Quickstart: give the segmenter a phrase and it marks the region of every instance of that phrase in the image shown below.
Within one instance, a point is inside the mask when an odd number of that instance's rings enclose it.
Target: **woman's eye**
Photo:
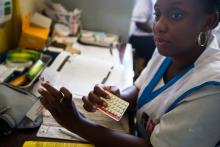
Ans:
[[[155,21],[157,21],[159,19],[160,15],[160,13],[158,12],[154,12]]]
[[[176,13],[171,13],[170,16],[171,19],[174,20],[179,20],[184,16],[180,13],[178,13],[174,12]]]

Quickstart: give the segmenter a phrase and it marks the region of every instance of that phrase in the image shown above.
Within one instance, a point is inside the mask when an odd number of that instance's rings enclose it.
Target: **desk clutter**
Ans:
[[[89,119],[96,122],[96,123],[105,127],[110,128],[128,133],[129,129],[128,120],[126,116],[118,118],[117,117],[118,122],[104,114],[100,110],[94,113],[90,113],[84,110],[82,100],[81,101],[82,96],[87,95],[95,85],[103,82],[103,79],[106,79],[104,84],[116,85],[122,89],[128,86],[132,85],[132,83],[124,83],[125,78],[131,71],[128,70],[126,66],[120,63],[119,56],[116,49],[112,49],[112,54],[108,49],[104,49],[99,47],[90,46],[86,46],[76,43],[75,46],[81,51],[81,55],[73,54],[64,51],[59,54],[56,58],[53,63],[42,72],[41,77],[49,81],[51,85],[57,88],[64,87],[68,88],[71,92],[73,96],[73,100],[75,103],[77,108],[80,112],[84,116]],[[86,141],[75,134],[69,132],[63,128],[58,124],[56,122],[48,111],[44,109],[43,114],[43,122],[41,126],[38,131],[37,136],[47,138],[57,138],[67,140],[72,140],[76,141],[85,142]],[[37,90],[40,85],[40,81],[35,84],[32,92],[37,95]],[[108,73],[111,71],[111,74]]]
[[[128,86],[132,85],[132,82],[128,84],[123,82],[127,79],[126,77],[131,71],[126,67],[128,63],[122,64],[119,58],[119,54],[117,49],[113,48],[111,52],[108,48],[89,46],[85,46],[80,44],[76,42],[73,47],[76,47],[80,50],[81,54],[72,54],[63,50],[55,59],[50,66],[45,66],[49,64],[45,62],[45,64],[38,75],[34,78],[36,81],[32,83],[30,87],[23,85],[27,87],[18,86],[19,89],[29,90],[37,97],[40,95],[36,92],[40,84],[39,77],[44,77],[51,82],[52,85],[58,88],[61,86],[67,87],[73,94],[73,100],[76,104],[77,109],[87,118],[103,126],[128,133],[129,131],[128,121],[126,116],[122,117],[121,121],[116,121],[99,111],[95,113],[90,113],[85,111],[82,105],[82,95],[87,95],[93,86],[98,83],[102,83],[104,78],[106,84],[116,85],[123,89]],[[38,100],[32,105],[30,109],[26,114],[25,118],[34,122],[39,116],[43,116],[43,121],[37,133],[37,137],[50,138],[57,138],[65,140],[72,140],[81,142],[85,142],[85,140],[63,128],[58,124],[46,110],[43,110],[43,115],[38,110],[42,111],[42,106]],[[37,63],[38,60],[43,58],[45,55],[41,52],[38,58],[31,57],[27,58],[20,59],[20,57],[13,54],[19,52],[19,56],[24,52],[29,52],[25,49],[19,49],[15,52],[13,51],[4,58],[14,62],[19,61],[18,63],[33,61],[32,65],[28,69],[34,65],[33,63]],[[6,64],[6,60],[4,60],[3,64]]]
[[[86,30],[82,30],[79,38],[79,42],[87,45],[92,45],[104,47],[113,47],[111,46],[115,47],[118,43],[119,38],[118,35],[110,33],[100,32],[90,31]]]
[[[7,52],[6,55],[5,60],[0,65],[0,82],[4,82],[17,87],[26,89],[31,87],[35,81],[36,81],[40,74],[49,63],[51,61],[51,57],[40,52],[32,50],[19,48],[18,49]]]
[[[22,21],[22,30],[19,45],[19,47],[26,48],[28,48],[42,51],[44,48],[49,35],[50,30],[51,20],[38,13],[37,13],[32,16],[31,14],[30,14],[23,16]],[[40,23],[35,23],[37,22],[42,22]],[[43,20],[42,18],[43,16]]]
[[[65,87],[71,91],[77,108],[82,115],[102,126],[127,133],[129,132],[128,120],[127,116],[122,116],[128,106],[127,103],[118,117],[109,117],[100,111],[94,113],[90,113],[84,110],[82,101],[82,97],[88,94],[96,84],[117,85],[121,90],[133,84],[133,68],[132,63],[128,62],[125,54],[125,60],[121,60],[118,49],[116,47],[119,41],[119,36],[115,34],[111,33],[96,31],[82,30],[81,22],[80,18],[81,10],[67,11],[60,4],[51,2],[47,4],[43,14],[39,13],[31,14],[22,17],[22,30],[18,49],[11,50],[4,54],[4,59],[0,64],[0,82],[12,87],[10,93],[22,92],[25,96],[19,101],[17,96],[13,95],[16,101],[15,114],[22,112],[22,119],[16,122],[21,122],[25,117],[25,122],[29,122],[34,127],[40,126],[36,136],[40,138],[50,138],[76,141],[88,143],[85,139],[67,130],[58,124],[47,110],[43,108],[38,98],[40,94],[36,91],[39,89],[41,82],[38,78],[43,78],[56,88]],[[25,147],[46,146],[66,146],[89,147],[94,147],[90,144],[46,142],[26,141],[23,146]],[[11,114],[12,109],[7,107],[8,103],[5,108],[0,107],[0,116],[6,112]],[[131,49],[129,47],[129,60],[132,61]],[[3,98],[8,98],[6,93]],[[33,96],[27,97],[27,93]],[[1,93],[0,101],[3,100]],[[29,101],[25,102],[26,96]],[[49,55],[44,52],[51,52]],[[57,54],[54,58],[53,54]],[[37,125],[33,124],[37,121]],[[29,104],[25,106],[26,102]],[[24,126],[22,128],[29,128]]]

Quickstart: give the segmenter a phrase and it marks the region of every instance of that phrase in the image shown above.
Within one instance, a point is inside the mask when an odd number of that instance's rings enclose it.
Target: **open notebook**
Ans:
[[[77,96],[81,96],[86,95],[93,89],[96,84],[101,84],[116,85],[120,88],[124,87],[123,86],[123,83],[125,71],[123,66],[119,64],[114,64],[110,62],[92,57],[80,55],[71,55],[71,57],[69,54],[64,52],[59,55],[50,67],[45,69],[41,76],[45,78],[46,80],[50,81],[51,85],[59,89],[61,87],[65,87],[69,89],[72,93],[73,95]],[[63,62],[68,56],[70,56],[67,61],[63,64],[62,68],[60,68]],[[107,78],[105,82],[103,84],[103,79],[106,78],[107,77]],[[110,74],[108,77],[107,76],[110,72]],[[60,69],[59,71],[57,70]]]

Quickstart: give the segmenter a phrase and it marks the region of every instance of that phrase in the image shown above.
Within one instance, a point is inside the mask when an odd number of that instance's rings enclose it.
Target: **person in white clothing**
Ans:
[[[213,31],[213,33],[216,37],[218,42],[219,48],[220,46],[220,25],[218,25]]]
[[[155,12],[155,21],[153,26],[154,38],[157,48],[147,66],[132,86],[122,91],[113,86],[103,85],[96,85],[94,89],[86,96],[82,97],[85,109],[90,112],[96,111],[98,106],[105,106],[109,105],[99,97],[109,98],[109,94],[104,91],[106,90],[129,102],[129,109],[137,111],[136,115],[137,119],[137,136],[109,129],[101,126],[81,116],[72,101],[71,93],[65,88],[58,90],[54,88],[48,83],[43,83],[39,91],[42,97],[41,102],[51,113],[54,117],[62,126],[84,138],[96,146],[104,147],[108,146],[115,147],[217,147],[220,143],[220,119],[219,115],[220,107],[220,49],[217,43],[216,37],[212,34],[212,30],[219,24],[219,13],[220,0],[158,0],[154,6]]]
[[[128,41],[132,46],[134,49],[134,60],[135,80],[136,78],[147,64],[151,57],[155,49],[155,44],[154,42],[152,28],[154,19],[153,14],[153,8],[155,1],[156,0],[135,0],[135,4],[133,10],[131,18],[131,22],[130,26],[129,37]]]

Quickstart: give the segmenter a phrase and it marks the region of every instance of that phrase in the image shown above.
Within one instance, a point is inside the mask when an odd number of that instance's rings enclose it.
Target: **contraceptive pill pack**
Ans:
[[[122,117],[129,105],[130,104],[126,101],[107,91],[104,91],[110,95],[110,98],[105,98],[101,97],[101,99],[105,101],[108,105],[107,107],[102,106],[98,106],[98,110],[99,110],[108,116],[112,118],[117,121],[119,121]]]

